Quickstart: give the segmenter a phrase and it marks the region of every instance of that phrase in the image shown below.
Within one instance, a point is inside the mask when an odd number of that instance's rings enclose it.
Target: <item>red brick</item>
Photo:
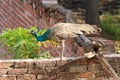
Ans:
[[[14,17],[16,16],[12,14],[11,13],[11,9],[9,5],[8,7],[8,5],[5,1],[4,4],[3,4],[1,9],[5,10],[3,11],[5,15],[6,13],[6,17],[3,19],[7,18],[7,19],[11,19],[11,20],[9,20],[9,24],[10,23],[14,24],[15,27],[17,25],[13,19],[12,20],[11,18],[11,15],[15,16]],[[4,27],[6,27],[11,26],[7,24],[8,25]],[[5,21],[4,21],[5,23],[7,22]],[[14,10],[13,8],[12,10]],[[7,7],[4,7],[5,6]],[[8,11],[8,9],[9,9],[9,10]],[[12,13],[13,13],[13,12],[12,11]],[[9,17],[7,17],[7,16],[8,16]]]
[[[58,68],[56,67],[47,67],[45,68],[48,73],[53,71],[54,70]]]
[[[5,1],[3,5],[1,5],[1,9],[5,10],[1,12],[4,14],[6,14],[10,17],[9,18],[5,17],[5,18],[9,19],[9,23],[13,24],[15,25],[11,27],[17,26],[17,25],[13,18],[15,17],[14,12],[13,14],[14,10],[15,9],[13,9],[9,6],[8,5]],[[13,10],[13,12],[10,11]],[[5,23],[7,22],[5,21],[4,21]],[[3,26],[6,27],[7,27],[7,26]],[[9,26],[11,25],[7,25]],[[5,6],[7,7],[4,7]],[[12,18],[11,19],[11,17],[12,17]]]
[[[43,78],[43,75],[37,75],[37,79],[40,80]]]
[[[77,73],[64,72],[61,72],[57,74],[56,77],[57,79],[55,80],[80,80],[75,77]],[[75,78],[77,79],[74,79]]]
[[[95,74],[94,74],[90,72],[88,72],[81,74],[77,75],[78,78],[95,78]]]
[[[32,8],[30,8],[32,6],[27,3],[23,4],[23,3],[19,1],[15,1],[15,5],[24,13],[25,10],[28,10],[31,14],[31,16],[32,14],[35,18],[37,14],[36,13]],[[28,8],[29,7],[29,10]]]
[[[0,18],[0,25],[2,25],[1,30],[5,30],[5,27],[3,27],[7,25],[5,24],[3,19]],[[1,16],[0,15],[0,17],[1,17]]]
[[[13,28],[20,26],[27,26],[25,27],[33,25],[35,23],[36,25],[36,22],[34,22],[36,17],[33,16],[36,15],[31,13],[37,13],[31,9],[25,9],[22,3],[22,5],[19,4],[22,2],[18,1],[19,2],[15,1],[11,1],[10,5],[9,2],[10,1],[3,1],[3,5],[1,2],[0,7],[0,9],[2,9],[4,10],[0,12],[3,13],[2,17],[4,14],[4,18],[2,18],[3,20],[2,24],[0,23],[2,26],[4,22],[5,23],[4,27],[10,26],[8,27],[15,27]],[[27,6],[31,7],[31,5],[27,4]],[[27,16],[26,14],[27,11]],[[32,12],[29,12],[30,11]]]
[[[8,12],[5,12],[4,8],[1,8],[0,11],[2,16],[1,17],[1,18],[3,22],[1,23],[5,23],[3,24],[7,25],[6,28],[9,24],[11,26],[12,25],[9,20],[10,16],[9,18],[9,14],[6,13]],[[1,7],[1,6],[0,5],[0,7]],[[2,5],[2,7],[3,7],[3,6]],[[6,9],[6,8],[5,7],[5,9]],[[8,24],[6,24],[6,23],[7,23]]]
[[[87,63],[87,59],[77,59],[76,61],[76,65],[86,65]]]
[[[3,75],[7,73],[7,69],[0,69],[0,75]]]
[[[87,60],[87,65],[91,65],[96,63],[95,62],[94,58],[89,58],[91,59],[89,59],[87,58],[86,62]]]
[[[56,60],[56,65],[57,67],[62,66],[68,63],[68,61],[66,60]]]
[[[30,68],[34,67],[34,63],[31,61],[18,61],[20,62],[15,62],[15,63],[14,67],[17,68]]]
[[[43,66],[49,67],[47,66],[52,67],[54,67],[56,65],[56,61],[52,59],[48,60],[38,61],[35,62],[37,68],[38,67],[45,67]]]
[[[21,69],[8,69],[8,74],[23,74],[27,73],[27,69],[23,68],[19,68]]]
[[[0,61],[0,68],[9,68],[15,64],[12,62],[8,62],[10,61],[6,62],[2,61],[4,62]]]
[[[23,25],[23,23],[22,22],[20,22],[20,20],[18,18],[16,18],[16,15],[15,12],[17,12],[14,10],[15,7],[12,7],[12,5],[10,6],[8,4],[6,4],[6,8],[7,10],[5,12],[8,13],[8,15],[10,19],[9,20],[10,23],[15,24],[10,27],[15,27],[15,26],[18,27],[19,25]],[[13,2],[12,2],[13,3]],[[13,4],[14,5],[14,4]],[[9,9],[9,10],[8,10]],[[18,14],[18,13],[17,14]]]
[[[109,80],[116,80],[111,77],[109,77]],[[120,77],[119,78],[120,80]]]
[[[33,74],[45,74],[46,73],[45,69],[35,68],[29,68],[28,71],[28,73]]]
[[[23,12],[24,14],[25,9],[23,8],[23,4],[19,4],[22,3],[18,0],[16,0],[15,2],[14,0],[14,5],[20,9],[22,13]]]
[[[70,72],[78,72],[83,73],[84,71],[84,74],[87,70],[87,67],[85,66],[71,66],[70,68]]]
[[[103,77],[99,77],[101,78],[97,78],[94,80],[107,80]]]
[[[23,75],[19,75],[17,76],[17,80],[36,80],[36,76],[32,74],[25,74]]]
[[[14,8],[15,12],[15,13],[19,20],[22,20],[20,21],[26,25],[26,26],[30,24],[29,23],[26,19],[27,18],[24,18],[28,16],[24,16],[26,15],[20,11],[17,7]],[[18,13],[19,13],[19,14],[18,15]]]
[[[99,66],[100,68],[103,67],[97,64],[92,64],[87,66],[89,68],[87,70],[91,72],[94,72],[99,71]]]
[[[1,77],[0,75],[0,80],[16,80],[16,76],[14,75],[2,75]]]

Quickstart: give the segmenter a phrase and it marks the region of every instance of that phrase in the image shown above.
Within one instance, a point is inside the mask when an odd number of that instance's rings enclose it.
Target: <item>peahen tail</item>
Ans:
[[[89,52],[93,51],[93,46],[92,41],[82,34],[79,34],[75,39],[76,43],[80,46],[83,47],[83,48],[86,53]]]

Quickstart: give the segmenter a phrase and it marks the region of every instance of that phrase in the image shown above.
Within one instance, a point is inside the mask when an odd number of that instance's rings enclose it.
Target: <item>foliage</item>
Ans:
[[[51,57],[50,52],[48,51],[43,52],[40,56],[39,54],[39,59],[41,59],[45,58],[50,59]]]
[[[7,46],[7,53],[12,53],[13,51],[14,55],[14,59],[22,59],[33,58],[37,58],[41,57],[41,56],[42,55],[37,53],[40,52],[39,49],[39,45],[36,43],[38,43],[34,37],[30,34],[30,30],[38,30],[34,27],[30,28],[32,29],[28,29],[20,27],[18,28],[16,28],[12,30],[13,29],[7,29],[5,32],[4,30],[0,36],[0,41],[2,42],[3,46]],[[44,29],[43,31],[40,31],[40,35],[44,33]],[[44,55],[45,56],[42,56],[43,57],[50,56],[45,54],[41,54]]]
[[[120,22],[119,24],[120,20],[120,12],[118,15],[114,15],[108,14],[104,15],[103,19],[102,19],[100,24],[104,34],[108,34],[106,35],[111,37],[110,38],[115,40],[115,39],[119,40],[120,38]]]

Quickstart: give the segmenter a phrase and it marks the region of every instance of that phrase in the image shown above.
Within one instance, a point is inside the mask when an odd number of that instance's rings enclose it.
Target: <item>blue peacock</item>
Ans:
[[[35,30],[31,30],[31,34],[34,35],[37,40],[38,41],[43,42],[48,40],[52,40],[59,43],[62,43],[62,51],[60,59],[62,60],[63,58],[64,50],[65,46],[64,44],[66,39],[69,38],[74,38],[76,39],[76,43],[77,42],[82,46],[84,47],[87,52],[91,52],[93,49],[94,48],[90,45],[92,44],[91,41],[92,40],[89,40],[85,35],[84,37],[84,33],[90,34],[98,32],[98,28],[92,26],[88,24],[82,24],[66,23],[58,23],[49,28],[40,36],[37,34]],[[89,49],[86,47],[89,45],[92,47],[89,47]]]

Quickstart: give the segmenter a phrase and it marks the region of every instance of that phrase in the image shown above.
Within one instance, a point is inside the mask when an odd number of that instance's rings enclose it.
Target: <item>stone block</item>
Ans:
[[[16,76],[14,75],[2,75],[1,77],[0,75],[0,80],[16,80]]]
[[[35,63],[36,67],[41,68],[42,66],[42,68],[46,66],[47,67],[54,67],[56,64],[55,60],[45,60],[41,61],[36,61]]]
[[[37,79],[40,80],[43,78],[43,75],[39,75],[41,74],[37,75]]]
[[[95,74],[91,72],[85,72],[87,73],[78,74],[77,77],[80,78],[95,78]]]
[[[0,69],[0,75],[3,75],[7,73],[7,69]]]
[[[77,66],[78,65],[87,65],[88,63],[86,58],[84,59],[79,59],[75,60]]]
[[[45,69],[35,68],[29,68],[28,71],[29,74],[45,74],[46,73]]]
[[[95,80],[107,80],[103,77],[98,77],[100,78],[96,78]]]
[[[66,60],[58,60],[57,59],[56,64],[57,67],[62,66],[68,63],[68,61]]]
[[[35,75],[33,74],[25,74],[23,75],[19,75],[17,76],[17,80],[37,80]]]
[[[0,61],[0,69],[3,68],[9,68],[15,64],[12,62],[7,61],[7,62]]]
[[[57,69],[57,67],[47,67],[45,68],[47,72],[47,73],[51,72]]]
[[[20,62],[15,62],[15,63],[14,67],[17,68],[30,68],[34,67],[34,63],[31,61],[22,61]]]
[[[71,71],[69,72],[74,72],[85,73],[87,71],[87,67],[85,66],[71,66],[69,70]]]
[[[8,69],[8,74],[20,74],[18,75],[23,74],[27,73],[27,69],[25,68],[19,68],[21,69],[17,68],[19,69]]]
[[[91,65],[86,66],[89,68],[87,70],[91,72],[95,72],[99,71],[99,66],[101,65],[93,64]]]

